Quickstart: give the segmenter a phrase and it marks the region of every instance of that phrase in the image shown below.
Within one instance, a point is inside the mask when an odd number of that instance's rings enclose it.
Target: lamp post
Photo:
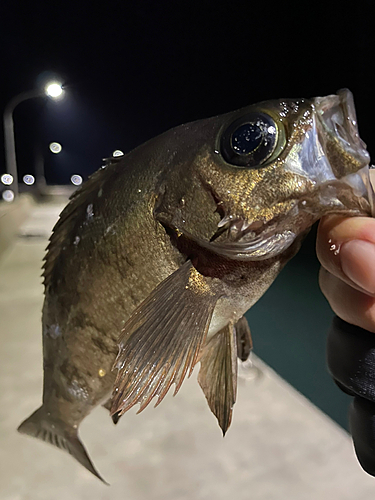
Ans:
[[[46,85],[44,89],[36,89],[24,92],[12,98],[6,106],[4,112],[3,118],[4,122],[4,140],[5,148],[6,172],[13,177],[13,184],[12,188],[15,196],[18,196],[18,177],[15,146],[14,130],[13,113],[14,109],[22,102],[32,98],[40,97],[46,95],[54,99],[62,97],[63,91],[61,84],[55,82],[51,82]]]

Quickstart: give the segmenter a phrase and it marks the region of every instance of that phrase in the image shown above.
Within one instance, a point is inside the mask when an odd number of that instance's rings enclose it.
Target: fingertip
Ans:
[[[318,230],[318,241],[317,245],[323,245],[328,244],[330,239],[333,243],[340,244],[353,239],[369,241],[375,243],[375,219],[370,217],[344,217],[333,215],[331,216],[327,216],[321,219]]]
[[[316,248],[317,256],[321,264],[327,269],[333,272],[333,268],[337,265],[331,261],[336,261],[334,252],[339,248],[339,242],[334,238],[335,234],[335,229],[341,224],[345,222],[347,218],[335,215],[332,215],[324,217],[320,220],[317,233]]]
[[[357,288],[359,286],[365,290],[369,289],[373,293],[372,288],[360,286],[357,280],[350,279],[355,272],[347,274],[343,270],[343,264],[348,255],[341,251],[354,240],[358,241],[357,247],[371,247],[370,243],[375,243],[375,219],[364,217],[351,217],[327,216],[321,220],[318,230],[316,248],[317,256],[322,266],[335,276]],[[362,260],[362,256],[356,259],[353,253],[350,255],[351,265],[357,263],[363,272],[364,267],[370,267],[374,260],[372,255],[368,252],[369,259]],[[372,279],[373,273],[369,273],[368,280]]]
[[[339,215],[326,215],[320,219],[318,227],[318,231],[317,235],[319,241],[325,242],[332,237],[332,231],[338,226],[344,222],[353,218],[344,217]]]
[[[374,266],[375,258],[375,244],[362,240],[351,240],[346,242],[341,246],[340,253],[340,261],[342,270],[348,279],[366,293],[374,296],[375,292],[375,270]]]

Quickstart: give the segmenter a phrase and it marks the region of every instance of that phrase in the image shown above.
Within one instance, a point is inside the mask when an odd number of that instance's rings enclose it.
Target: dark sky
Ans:
[[[14,114],[19,173],[33,173],[36,149],[42,151],[45,161],[47,178],[50,183],[68,182],[72,173],[81,173],[84,177],[101,166],[101,159],[117,148],[126,152],[153,136],[181,123],[225,112],[265,99],[281,97],[309,97],[334,93],[338,88],[347,87],[354,92],[361,135],[374,155],[373,121],[375,108],[373,91],[374,31],[371,2],[293,2],[241,1],[143,1],[59,2],[2,0],[0,8],[1,108],[17,93],[34,88],[50,74],[60,75],[66,89],[66,97],[58,103],[40,98],[20,104]],[[58,141],[64,146],[61,155],[54,155],[47,150],[50,141]],[[4,154],[1,140],[0,174],[4,171]]]

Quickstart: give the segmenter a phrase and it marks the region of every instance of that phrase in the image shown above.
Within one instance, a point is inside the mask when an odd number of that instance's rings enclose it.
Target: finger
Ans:
[[[321,263],[329,272],[348,284],[355,288],[371,295],[375,295],[375,219],[360,217],[344,218],[336,216],[332,216],[322,219],[319,227],[317,241],[317,254]]]
[[[322,267],[319,276],[319,283],[322,291],[334,312],[341,318],[349,323],[356,325],[364,329],[375,333],[375,299],[372,297],[354,288],[330,273]]]

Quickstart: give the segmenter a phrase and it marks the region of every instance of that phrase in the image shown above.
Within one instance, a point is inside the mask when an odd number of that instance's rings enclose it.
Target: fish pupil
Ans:
[[[244,168],[261,168],[273,155],[278,143],[279,138],[279,127],[271,116],[264,112],[258,112],[254,111],[243,115],[236,119],[223,130],[220,135],[220,150],[223,158],[227,163]]]
[[[246,123],[235,130],[232,135],[231,140],[233,150],[237,153],[241,155],[247,155],[251,153],[257,149],[260,145],[262,141],[262,132],[259,126],[255,124],[251,123]]]

